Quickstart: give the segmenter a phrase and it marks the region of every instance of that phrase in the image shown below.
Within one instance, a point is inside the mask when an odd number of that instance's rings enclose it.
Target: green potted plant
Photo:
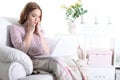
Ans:
[[[77,19],[84,14],[88,12],[87,10],[83,9],[82,3],[83,2],[79,1],[77,2],[76,2],[68,6],[63,5],[62,8],[66,9],[65,10],[65,17],[68,21],[69,32],[73,33],[75,30],[75,28],[76,24],[74,23],[76,20]]]
[[[62,7],[66,9],[65,16],[65,18],[71,22],[73,22],[78,18],[84,14],[87,13],[87,10],[83,9],[82,4],[79,0],[78,2],[76,2],[67,7],[68,6],[63,5],[65,6]]]

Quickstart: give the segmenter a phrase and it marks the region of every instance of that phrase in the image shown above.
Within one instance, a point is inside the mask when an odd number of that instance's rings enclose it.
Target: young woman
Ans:
[[[30,2],[26,4],[22,12],[21,13],[19,21],[20,25],[15,25],[13,24],[10,28],[10,32],[11,40],[13,47],[20,50],[24,52],[28,55],[29,55],[33,62],[34,69],[37,70],[42,70],[53,73],[55,76],[57,80],[83,80],[87,79],[82,75],[84,74],[82,70],[74,61],[74,60],[66,58],[60,58],[46,57],[37,57],[36,59],[36,56],[39,56],[50,55],[50,50],[44,37],[42,32],[41,27],[42,14],[42,10],[38,4],[34,2]]]

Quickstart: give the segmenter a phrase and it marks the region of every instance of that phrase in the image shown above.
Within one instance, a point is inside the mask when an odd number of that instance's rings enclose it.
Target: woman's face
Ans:
[[[36,9],[32,11],[28,14],[28,20],[30,20],[35,24],[37,24],[40,20],[41,13],[39,9]]]

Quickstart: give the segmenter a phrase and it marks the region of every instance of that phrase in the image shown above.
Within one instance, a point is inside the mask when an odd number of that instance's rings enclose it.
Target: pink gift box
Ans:
[[[87,51],[88,57],[88,64],[90,65],[103,66],[109,66],[113,65],[113,50],[111,49],[90,49]]]

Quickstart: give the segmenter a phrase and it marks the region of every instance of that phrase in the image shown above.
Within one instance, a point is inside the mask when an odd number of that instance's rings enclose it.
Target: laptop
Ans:
[[[69,56],[73,56],[77,54],[77,49],[80,44],[80,41],[78,37],[74,37],[68,36],[66,37],[60,37],[60,38],[57,43],[53,51],[52,51],[51,55],[37,56],[35,57],[42,57],[40,58],[45,57],[56,57]]]

